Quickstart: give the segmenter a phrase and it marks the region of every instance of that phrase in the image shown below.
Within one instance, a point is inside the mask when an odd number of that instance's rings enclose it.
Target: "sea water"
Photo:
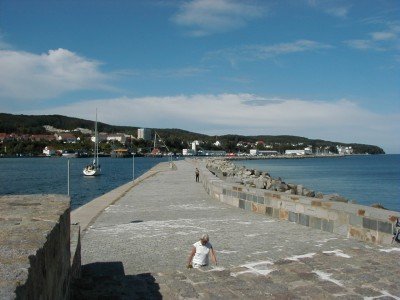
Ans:
[[[336,193],[359,204],[366,205],[370,205],[376,203],[380,203],[386,208],[391,210],[400,211],[400,155],[355,155],[351,156],[332,158],[277,159],[248,160],[234,161],[238,165],[243,165],[251,169],[256,169],[267,172],[273,177],[280,177],[287,183],[300,184],[307,188],[327,194]]]
[[[68,194],[68,159],[56,157],[49,157],[47,158],[0,158],[0,195],[43,194]],[[100,162],[102,174],[100,176],[88,177],[84,176],[82,172],[83,168],[92,161],[90,158],[77,158],[69,159],[70,167],[70,186],[71,208],[72,210],[132,180],[133,176],[138,177],[160,162],[168,161],[168,158],[150,158],[138,157],[133,160],[128,158],[100,158]]]
[[[364,156],[349,156],[336,158],[274,159],[236,161],[235,163],[268,172],[274,177],[281,177],[285,182],[299,184],[324,194],[335,193],[364,205],[370,205],[374,203],[380,203],[389,210],[400,211],[400,155],[366,155]],[[67,194],[67,159],[63,158],[0,158],[0,195],[37,194]],[[132,180],[133,170],[133,160],[126,158],[101,158],[102,175],[94,177],[85,177],[82,173],[83,168],[90,163],[90,159],[82,158],[78,159],[70,159],[70,193],[72,210]],[[165,158],[139,158],[134,159],[135,179],[157,164],[169,160]]]

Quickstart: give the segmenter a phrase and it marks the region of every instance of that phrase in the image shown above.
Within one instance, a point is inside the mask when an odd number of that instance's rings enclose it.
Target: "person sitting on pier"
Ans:
[[[214,263],[217,265],[217,260],[215,252],[210,242],[209,241],[209,237],[207,234],[203,234],[199,242],[194,243],[190,254],[188,260],[187,268],[199,268],[203,266],[207,266],[209,263],[209,255],[211,252],[211,257]]]

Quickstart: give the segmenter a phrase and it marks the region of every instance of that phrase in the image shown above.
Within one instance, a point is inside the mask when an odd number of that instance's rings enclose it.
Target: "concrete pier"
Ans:
[[[82,278],[75,283],[74,299],[96,299],[100,298],[125,299],[331,299],[400,299],[400,249],[398,244],[382,246],[350,239],[336,234],[322,231],[233,207],[211,199],[201,184],[195,182],[194,171],[197,162],[178,161],[174,170],[161,164],[151,171],[151,175],[135,183],[134,187],[128,185],[118,193],[103,196],[107,199],[101,208],[84,207],[72,215],[72,222],[85,224],[82,236]],[[192,244],[198,240],[203,233],[208,233],[217,255],[219,264],[199,269],[186,269],[187,258]],[[87,215],[84,210],[93,210]]]

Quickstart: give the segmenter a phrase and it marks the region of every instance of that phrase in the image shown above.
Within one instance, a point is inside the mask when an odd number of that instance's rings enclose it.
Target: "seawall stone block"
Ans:
[[[305,211],[305,206],[302,204],[296,203],[295,206],[295,211],[298,213],[304,213]]]
[[[298,214],[290,211],[288,216],[288,220],[291,222],[298,223]]]
[[[322,228],[322,222],[321,218],[315,217],[310,216],[309,222],[309,226],[315,229],[321,230]]]
[[[239,208],[244,209],[245,209],[245,200],[239,199]]]
[[[378,221],[378,231],[390,234],[393,233],[393,226],[392,224],[388,222]]]
[[[266,215],[267,215],[272,217],[273,215],[273,208],[268,206],[266,206],[266,213],[265,211]]]
[[[289,212],[286,210],[282,208],[282,209],[279,210],[279,219],[286,220],[288,220],[289,216]]]
[[[361,228],[363,225],[363,218],[357,215],[355,215],[351,214],[349,220],[349,224],[353,226]]]
[[[299,219],[298,223],[304,226],[309,226],[309,222],[310,216],[308,215],[303,214],[299,214]]]
[[[204,180],[209,182],[204,184],[209,194],[218,199],[217,196],[210,193],[210,190],[221,194],[219,200],[243,209],[257,213],[265,213],[266,215],[274,218],[296,222],[302,225],[366,241],[377,243],[390,244],[394,224],[400,213],[383,210],[359,205],[309,197],[298,195],[291,195],[287,193],[254,188],[249,186],[239,186],[216,178],[212,175],[206,175]],[[201,170],[206,174],[210,174],[206,168]],[[213,185],[218,186],[219,189],[214,189]]]
[[[227,204],[235,207],[239,207],[239,199],[234,197],[225,196],[223,197],[222,198],[222,202],[226,203]]]
[[[322,222],[322,230],[325,231],[333,233],[334,223],[332,220],[327,220],[323,219]]]
[[[375,230],[379,229],[378,228],[378,224],[377,220],[375,220],[368,218],[364,217],[363,220],[363,228]]]
[[[23,196],[10,196],[0,197],[0,218],[1,222],[0,239],[0,260],[1,264],[0,273],[0,299],[68,299],[70,291],[70,265],[71,261],[70,238],[70,206],[68,197],[59,195],[27,195]]]

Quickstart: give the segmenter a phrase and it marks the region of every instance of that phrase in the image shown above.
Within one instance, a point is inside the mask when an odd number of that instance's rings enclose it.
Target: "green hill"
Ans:
[[[250,143],[254,143],[258,141],[262,141],[269,145],[273,145],[273,149],[279,151],[298,148],[302,145],[306,146],[311,144],[314,148],[323,147],[329,147],[333,150],[336,145],[347,146],[353,147],[355,153],[384,154],[383,148],[373,145],[335,142],[296,136],[284,135],[275,136],[269,135],[248,136],[228,134],[216,137],[192,132],[180,129],[158,129],[152,128],[165,140],[167,145],[174,149],[178,149],[187,148],[189,143],[194,140],[199,140],[204,142],[203,148],[217,148],[212,144],[218,139],[222,144],[222,148],[227,151],[235,151],[244,150],[237,146],[238,142]],[[57,115],[17,115],[0,113],[0,133],[33,134],[45,133],[44,125],[50,125],[56,128],[70,130],[78,128],[84,128],[93,129],[93,121]],[[99,122],[98,127],[99,131],[110,133],[120,132],[136,136],[138,127],[130,126],[115,126]]]

